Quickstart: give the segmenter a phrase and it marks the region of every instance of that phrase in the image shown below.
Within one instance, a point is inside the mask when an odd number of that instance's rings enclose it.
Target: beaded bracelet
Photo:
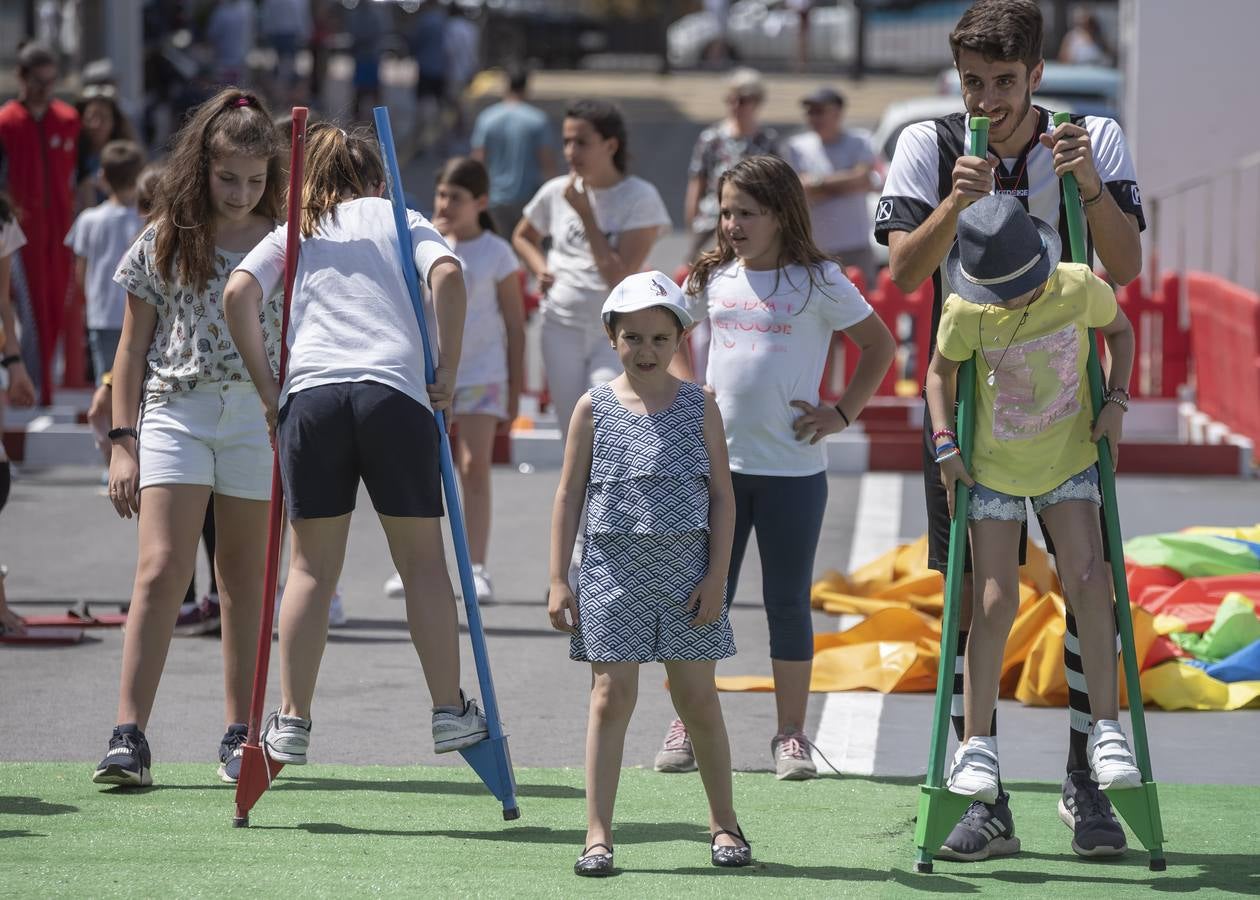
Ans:
[[[1129,409],[1129,404],[1128,399],[1119,396],[1119,392],[1113,390],[1107,392],[1104,396],[1104,402],[1113,403],[1119,407],[1126,413]]]
[[[939,437],[946,436],[957,442],[957,435],[953,430],[947,429],[941,429],[932,434],[931,439],[934,443]]]
[[[960,452],[956,447],[944,453],[935,457],[935,463],[939,465],[941,463],[953,457],[960,455]]]

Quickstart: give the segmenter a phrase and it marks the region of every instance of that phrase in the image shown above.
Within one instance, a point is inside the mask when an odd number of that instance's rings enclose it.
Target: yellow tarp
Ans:
[[[927,543],[925,537],[892,550],[847,576],[831,571],[812,587],[812,606],[835,614],[858,614],[866,618],[846,631],[816,634],[811,691],[822,692],[866,689],[884,692],[928,692],[936,690],[943,594],[942,575],[927,569]],[[1064,600],[1048,555],[1030,543],[1027,564],[1021,568],[1021,604],[1004,653],[1000,694],[1034,706],[1067,706],[1068,694],[1063,664]],[[1141,674],[1144,698],[1166,709],[1233,709],[1260,703],[1260,681],[1225,684],[1188,665],[1169,661]],[[1157,636],[1168,632],[1167,616],[1155,617],[1141,607],[1131,606],[1137,660],[1143,660]],[[717,678],[720,691],[772,691],[774,679],[764,676],[730,676]],[[1120,673],[1121,699],[1125,703],[1123,666]]]

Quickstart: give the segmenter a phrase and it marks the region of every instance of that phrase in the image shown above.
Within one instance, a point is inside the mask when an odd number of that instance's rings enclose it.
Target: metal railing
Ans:
[[[1260,263],[1254,250],[1260,240],[1260,151],[1255,151],[1222,168],[1181,181],[1144,199],[1149,221],[1143,257],[1147,260],[1143,276],[1149,285],[1157,285],[1163,271],[1170,269],[1182,275],[1191,269],[1214,273],[1252,291],[1260,292]],[[1182,327],[1188,327],[1188,307],[1186,295],[1186,279],[1182,278],[1179,308]]]

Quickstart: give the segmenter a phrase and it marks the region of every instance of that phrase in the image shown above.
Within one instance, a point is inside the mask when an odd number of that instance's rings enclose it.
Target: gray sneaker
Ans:
[[[1072,849],[1081,857],[1109,857],[1123,855],[1128,848],[1123,828],[1116,819],[1109,800],[1087,771],[1073,771],[1064,782],[1058,806],[1059,817],[1073,832]]]
[[[776,763],[776,777],[780,780],[809,780],[817,777],[817,769],[810,755],[811,743],[802,730],[791,730],[780,733],[772,739],[771,748]]]
[[[670,725],[662,747],[655,756],[654,771],[666,773],[684,773],[697,770],[697,766],[692,745],[685,724],[679,719],[675,718]]]
[[[291,765],[306,765],[312,724],[310,719],[280,715],[279,710],[275,710],[269,716],[263,728],[262,743],[267,755],[276,761]]]
[[[485,739],[488,735],[488,726],[487,721],[474,700],[466,700],[461,690],[461,698],[464,702],[463,712],[457,714],[449,711],[434,711],[432,717],[432,730],[435,753],[444,753],[464,749]]]

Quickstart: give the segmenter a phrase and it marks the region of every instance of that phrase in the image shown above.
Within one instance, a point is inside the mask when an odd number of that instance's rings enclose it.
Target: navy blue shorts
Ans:
[[[392,387],[369,381],[322,385],[291,394],[279,414],[277,431],[281,472],[290,519],[329,518],[353,512],[361,478],[379,514],[398,517],[436,518],[443,515],[437,424],[431,412],[417,401]]]

